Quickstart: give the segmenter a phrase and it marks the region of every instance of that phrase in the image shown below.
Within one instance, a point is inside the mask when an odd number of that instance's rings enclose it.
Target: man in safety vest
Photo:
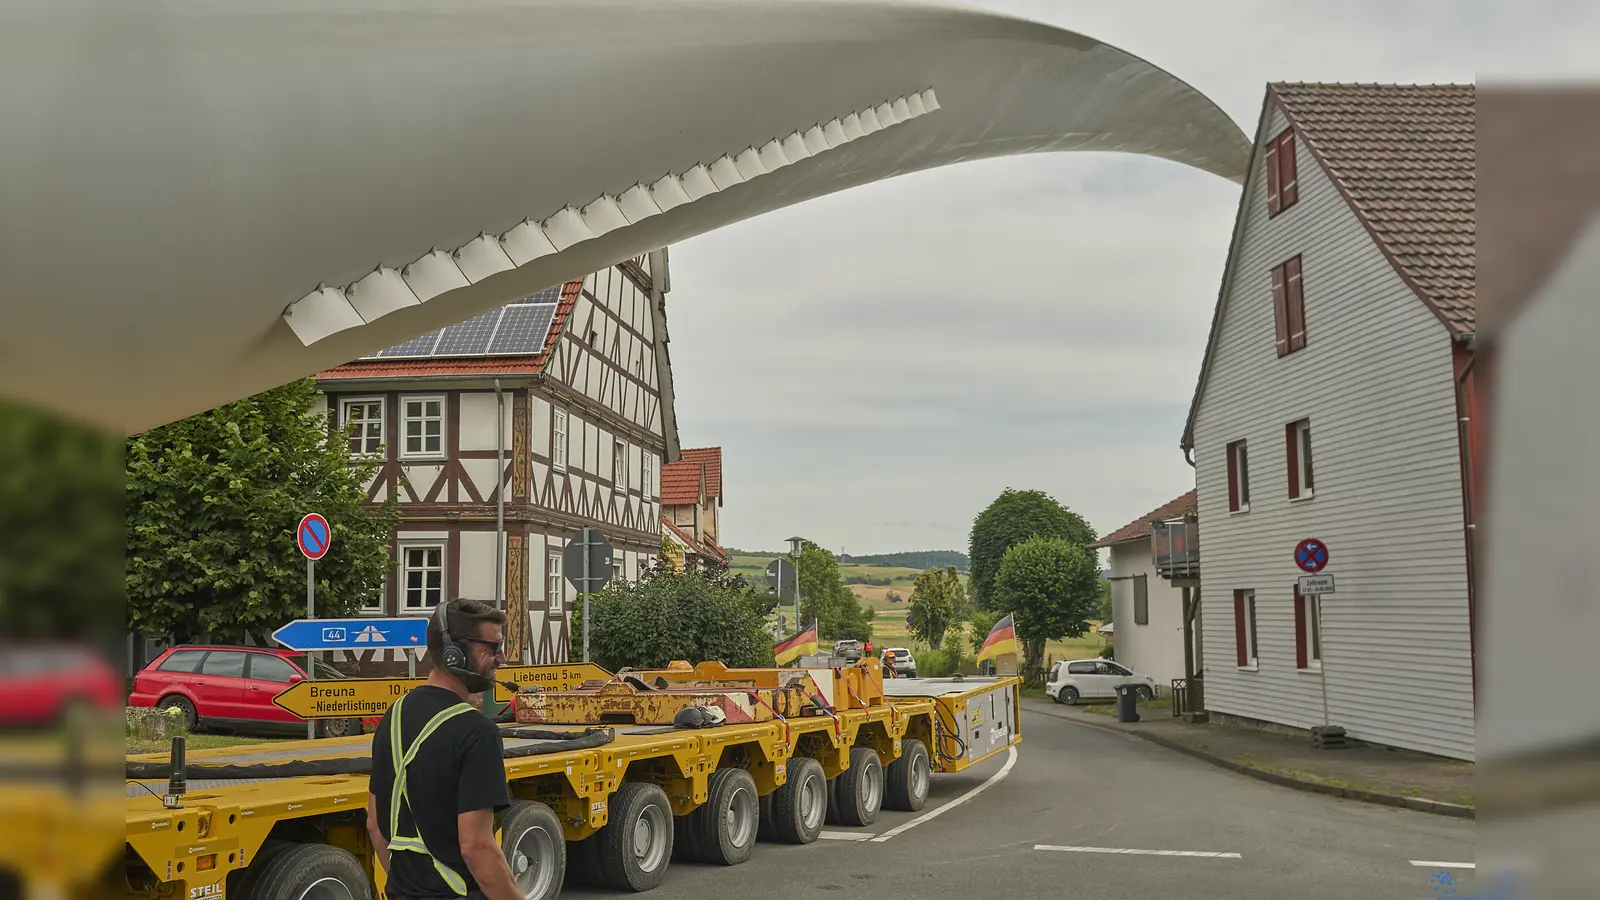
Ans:
[[[426,682],[394,702],[374,734],[367,821],[369,835],[388,878],[384,895],[391,900],[426,900],[462,897],[487,900],[524,900],[495,836],[495,814],[510,805],[500,732],[491,720],[469,702],[469,696],[492,688],[495,671],[502,662],[504,614],[481,601],[465,599],[439,604],[427,630],[427,653],[432,669]]]

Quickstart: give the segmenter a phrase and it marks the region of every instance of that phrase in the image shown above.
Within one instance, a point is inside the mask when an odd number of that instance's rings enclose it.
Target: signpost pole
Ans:
[[[307,557],[307,620],[314,620],[315,570],[315,559]],[[316,653],[308,650],[307,657],[307,681],[316,681]],[[307,738],[311,740],[316,739],[316,721],[312,719],[307,719]]]
[[[590,637],[591,629],[589,592],[590,586],[590,528],[585,525],[580,534],[580,540],[582,544],[583,560],[582,582],[583,588],[583,621],[584,625],[583,648],[583,662],[590,663]]]

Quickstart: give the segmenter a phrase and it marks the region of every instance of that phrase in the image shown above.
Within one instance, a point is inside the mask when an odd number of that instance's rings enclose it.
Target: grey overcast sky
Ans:
[[[1046,490],[1106,533],[1193,487],[1193,473],[1178,448],[1217,293],[1239,189],[1227,181],[1168,162],[1124,155],[1054,154],[973,163],[906,176],[805,203],[674,246],[669,316],[680,431],[685,446],[721,445],[725,460],[724,544],[749,549],[778,549],[792,533],[853,554],[965,547],[972,518],[1006,486]],[[1268,81],[1467,82],[1504,78],[1594,76],[1600,4],[1565,0],[1490,3],[1479,0],[1241,0],[1088,2],[1084,0],[969,0],[986,7],[1080,31],[1150,60],[1209,94],[1251,135]]]

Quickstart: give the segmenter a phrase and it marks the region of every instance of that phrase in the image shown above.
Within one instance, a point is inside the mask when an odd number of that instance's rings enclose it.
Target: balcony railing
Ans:
[[[1153,523],[1152,538],[1153,565],[1159,575],[1167,580],[1196,579],[1200,577],[1198,520],[1193,517]]]

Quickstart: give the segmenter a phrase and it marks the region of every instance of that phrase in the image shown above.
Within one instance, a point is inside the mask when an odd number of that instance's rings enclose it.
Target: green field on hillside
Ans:
[[[840,573],[846,579],[857,576],[878,580],[889,579],[889,584],[849,584],[854,594],[875,612],[872,626],[874,647],[909,646],[914,653],[929,649],[910,640],[905,620],[913,582],[921,570],[903,567],[856,565],[840,565]],[[1084,637],[1048,642],[1046,652],[1047,657],[1060,660],[1098,657],[1107,645],[1102,636],[1092,632]],[[765,554],[750,552],[730,555],[730,572],[741,575],[759,589],[764,589],[766,566],[783,553],[776,552]],[[897,603],[888,599],[891,592],[900,595],[902,602]],[[965,585],[968,577],[963,574],[960,578]]]

